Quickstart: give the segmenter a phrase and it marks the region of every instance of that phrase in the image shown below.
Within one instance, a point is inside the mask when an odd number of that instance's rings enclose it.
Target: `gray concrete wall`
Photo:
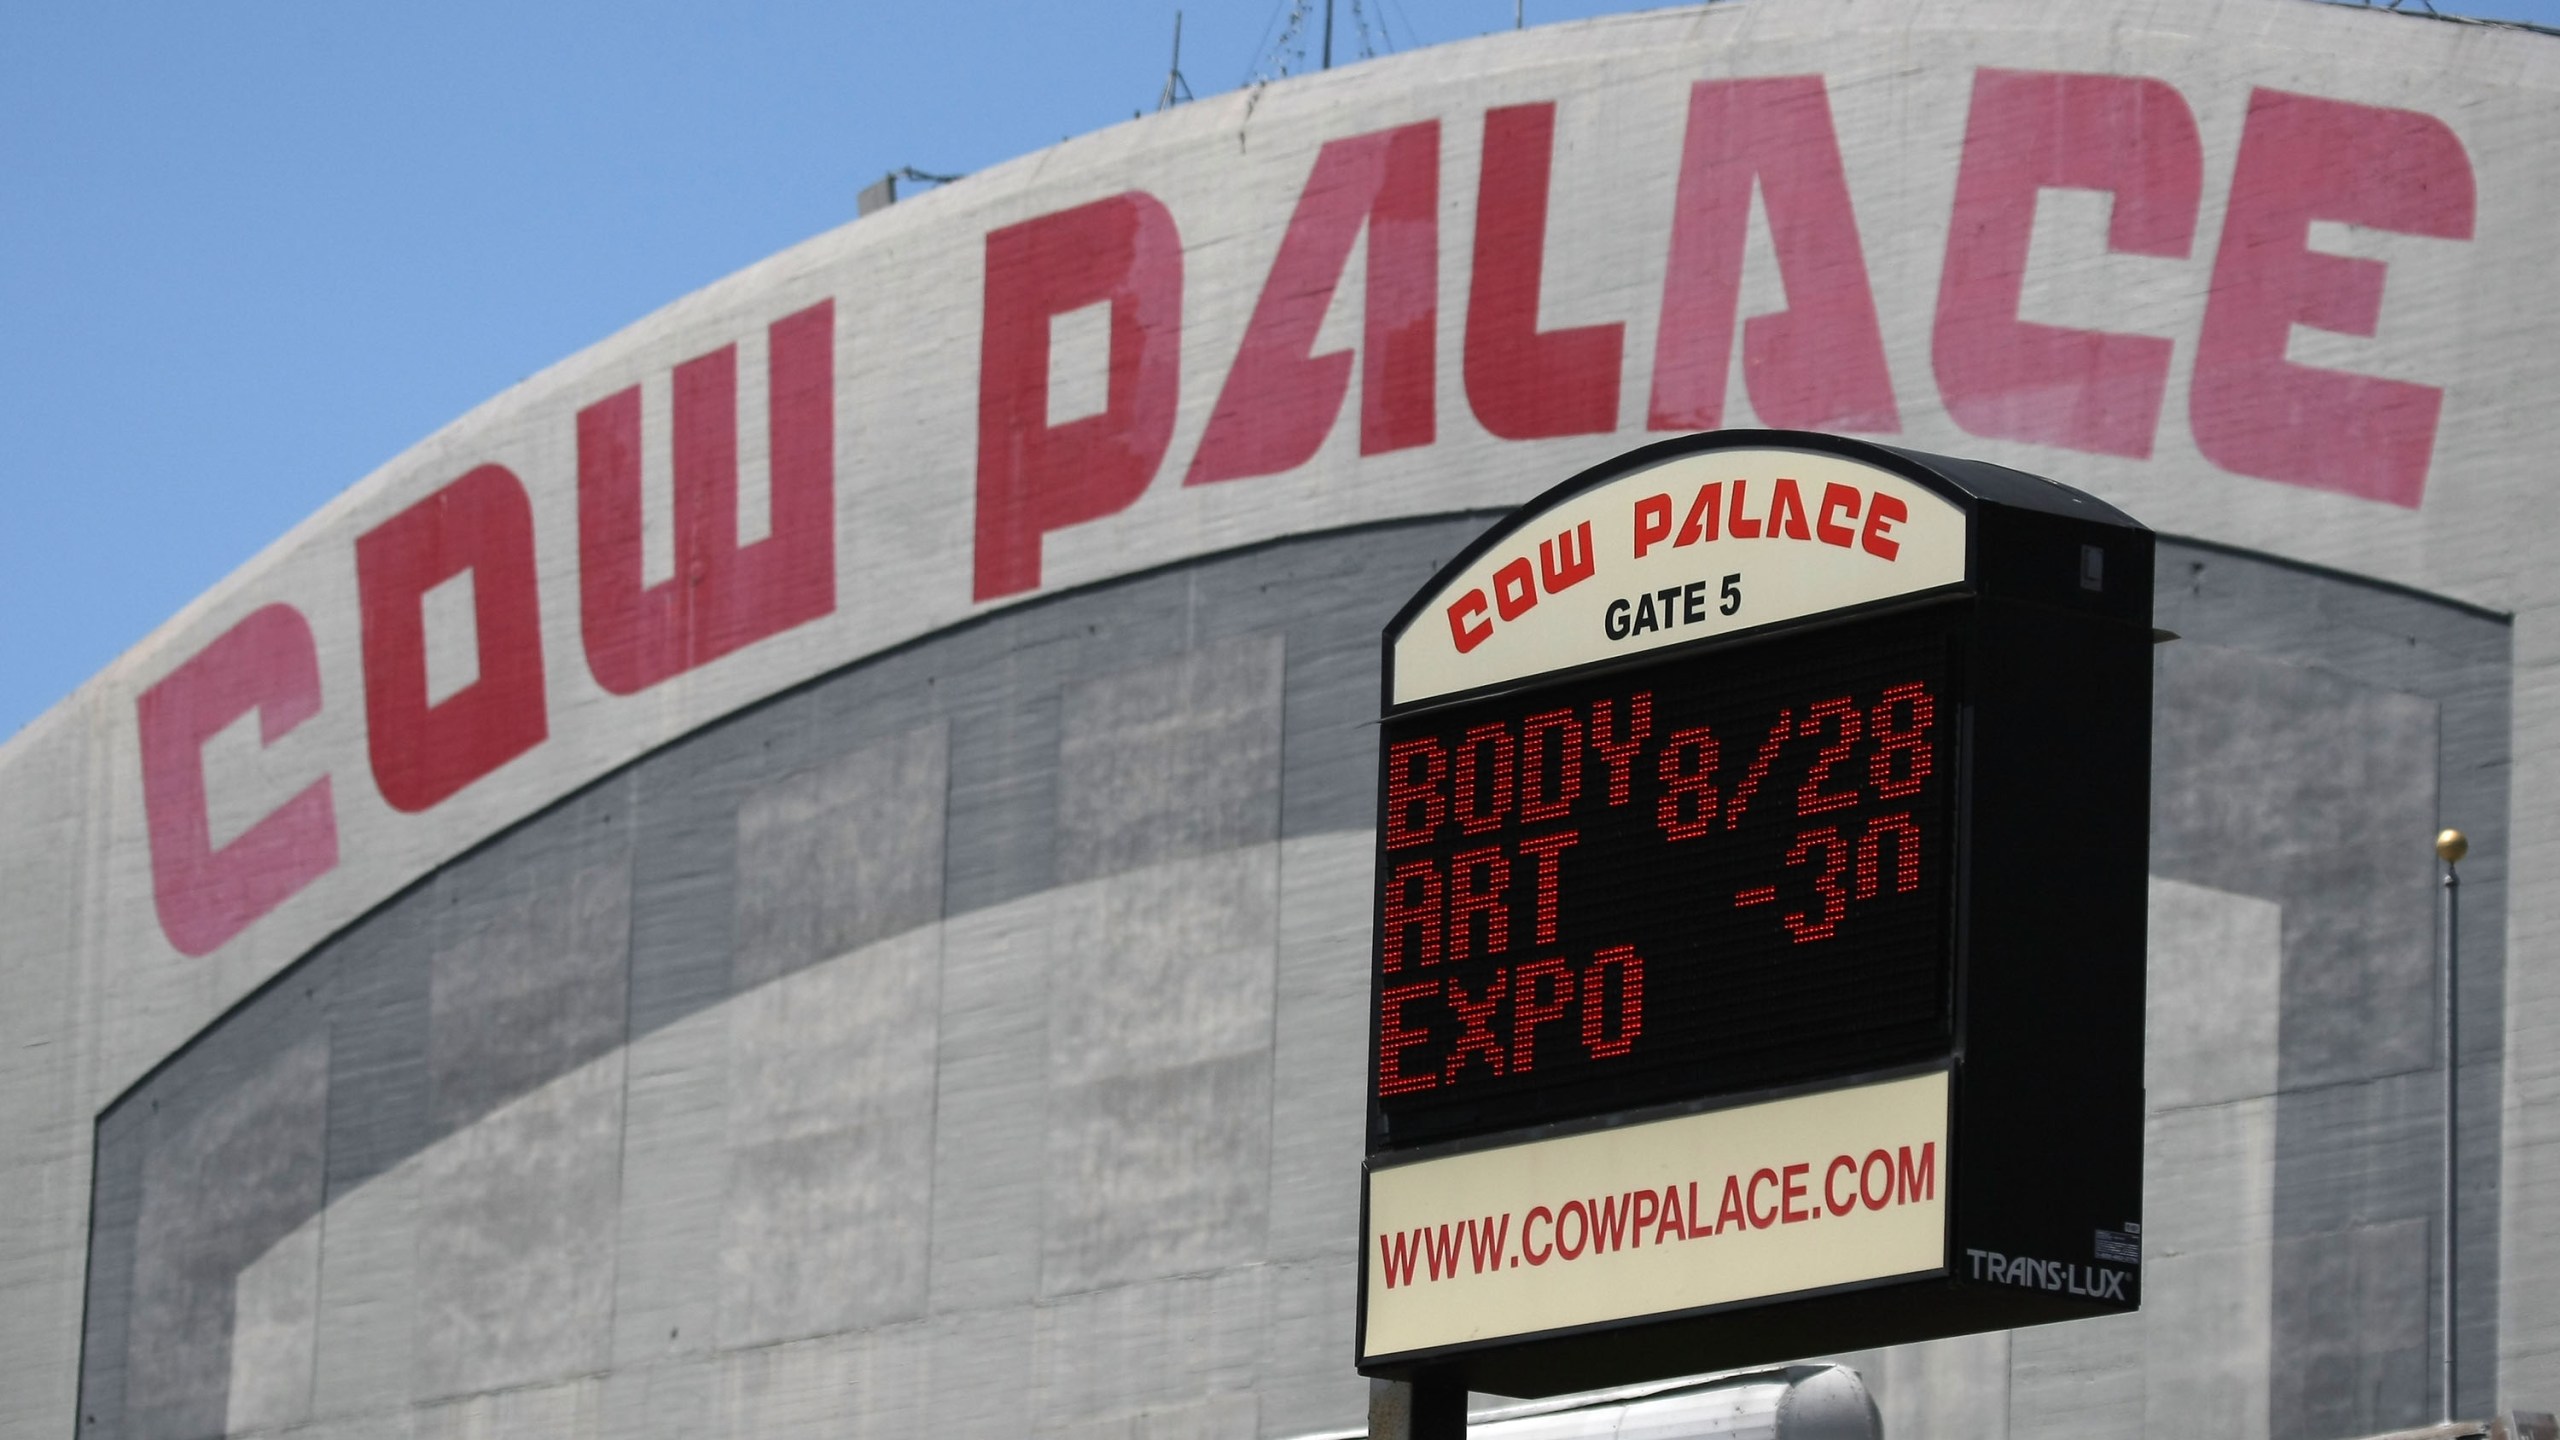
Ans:
[[[1357,1419],[1367,1392],[1348,1368],[1365,1000],[1377,633],[1390,611],[1481,525],[1455,519],[1298,542],[1111,586],[970,627],[820,681],[670,747],[489,843],[324,945],[128,1095],[104,1117],[83,1383],[87,1436],[605,1429],[618,1433],[1291,1433]]]
[[[675,744],[508,832],[350,927],[141,1083],[100,1121],[81,1384],[82,1435],[1285,1435],[1359,1425],[1367,1391],[1350,1369],[1379,625],[1482,521],[1455,518],[1287,542],[1047,601],[837,673]],[[2442,818],[2502,854],[2509,640],[2503,622],[2442,602],[2247,556],[2172,544],[2163,548],[2159,720],[2155,805],[2148,1308],[2142,1315],[1858,1356],[1896,1435],[2260,1434],[2292,1440],[2381,1428],[2428,1413],[2434,1093],[2427,841]],[[2483,1182],[2466,1196],[2467,1394],[2485,1406],[2494,1375],[2498,1194]],[[2501,1033],[2503,873],[2483,862],[2468,877],[2471,1033]],[[2495,1038],[2469,1049],[2468,1143],[2482,1181],[2498,1173]]]

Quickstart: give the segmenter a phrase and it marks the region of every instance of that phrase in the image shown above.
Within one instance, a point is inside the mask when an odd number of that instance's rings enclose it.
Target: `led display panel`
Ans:
[[[2139,1305],[2141,1076],[2150,702],[2150,532],[2081,491],[1995,466],[1792,432],[1729,432],[1661,443],[1592,469],[1522,506],[1441,570],[1387,629],[1379,760],[1358,1358],[1365,1373],[1531,1396],[2128,1309]]]
[[[1940,606],[1856,624],[1801,631],[1398,718],[1386,725],[1375,1090],[1380,1140],[1416,1144],[1834,1073],[1845,1049],[1875,1067],[1943,1054],[1950,1034],[1951,779],[1961,671],[1956,611]]]

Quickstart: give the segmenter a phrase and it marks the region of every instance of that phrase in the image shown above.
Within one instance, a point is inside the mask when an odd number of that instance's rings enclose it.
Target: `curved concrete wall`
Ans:
[[[84,1435],[375,1433],[1300,1435],[1359,1426],[1367,1388],[1350,1369],[1367,992],[1377,626],[1483,524],[1454,518],[1308,537],[1042,601],[835,674],[668,746],[499,836],[331,939],[122,1098],[100,1122],[82,1378]],[[2503,853],[2509,634],[2498,618],[2349,579],[2174,541],[2164,548],[2157,771],[2145,1314],[1855,1356],[1895,1433],[2164,1433],[2341,1436],[2420,1418],[2431,1402],[2432,883],[2422,839],[2439,811],[2467,815],[2484,857]],[[2495,1353],[2498,1195],[2484,1182],[2464,1215],[2472,1354]],[[2466,1143],[2485,1180],[2499,1150],[2495,1046],[2474,1055]],[[2472,947],[2472,1015],[2498,1029],[2503,948]],[[2467,880],[2472,923],[2494,936],[2506,904],[2503,870],[2485,862]]]
[[[878,1336],[955,1323],[935,1300],[953,1194],[1043,1199],[953,1303],[1079,1335],[1221,1337],[1308,1366],[1303,1412],[1279,1372],[1220,1359],[1167,1393],[1020,1400],[1094,1382],[1080,1361],[1013,1395],[1037,1429],[1255,1398],[1251,1428],[1331,1423],[1340,1358],[1268,1327],[1339,1322],[1273,1277],[1304,1260],[1307,1285],[1348,1262],[1278,1244],[1287,1223],[1327,1232],[1332,1151],[1284,1152],[1285,936],[1237,941],[1271,979],[1197,997],[1222,1077],[1181,1093],[1188,1119],[1112,1108],[1170,1051],[1106,998],[1076,1036],[1043,1029],[1043,1109],[1005,1148],[910,1112],[976,1058],[943,1021],[954,993],[953,928],[1185,866],[1284,868],[1308,844],[1340,872],[1293,914],[1367,915],[1364,824],[1375,629],[1457,521],[1532,493],[1655,430],[1780,423],[1893,435],[2091,488],[2166,532],[2337,569],[2346,577],[2210,549],[2174,602],[2203,608],[2163,659],[2162,1033],[2222,1037],[2181,1063],[2157,1139],[2241,1167],[2199,1235],[2263,1257],[2226,1351],[2240,1408],[2287,1435],[2404,1417],[2429,1404],[2408,1266],[2424,1268],[2424,838],[2439,819],[2481,835],[2469,925],[2477,1215],[2463,1391],[2560,1391],[2552,1124],[2554,977],[2534,944],[2559,912],[2552,845],[2547,238],[2560,220],[2560,50],[2546,37],[2279,1],[2164,0],[2135,11],[1986,0],[1918,10],[1851,0],[1718,6],[1495,37],[1220,98],[1074,141],[812,239],[510,390],[345,494],[0,752],[0,1430],[203,1433],[293,1415],[423,1416],[566,1376],[655,1375],[624,1329],[625,1249],[658,1222],[632,1146],[653,1076],[743,1094],[734,1129],[684,1163],[661,1253],[669,1324],[721,1397],[763,1392],[708,1357],[766,1356],[788,1335]],[[721,1176],[887,1144],[931,1187],[739,1183],[835,1235],[877,1212],[888,1231],[927,1238],[894,1275],[805,1283],[710,1255],[744,1201]],[[788,1030],[810,1007],[774,999],[886,956],[876,1011],[853,1007],[901,1057],[841,1082],[843,1105],[795,1109],[794,1081],[739,1073],[823,1034],[650,1070],[653,1036],[768,1023]],[[331,1368],[332,1325],[314,1330],[311,1384],[270,1393],[239,1357],[299,1354],[295,1247],[384,1225],[385,1293],[407,1296],[386,1370]],[[2061,1346],[2071,1331],[1945,1351],[1980,1384],[1926,1387],[2038,1429],[2034,1379],[2106,1366]],[[773,769],[721,746],[903,667],[951,667],[877,701],[905,722],[792,743]],[[1155,1313],[1120,1330],[1067,1316],[1061,1300],[1234,1270],[1241,1329]],[[1255,1242],[1051,1228],[1085,1206],[1261,1217]],[[1182,949],[1252,925],[1241,889],[1201,933],[1074,953],[1171,966]],[[2198,1394],[2106,1340],[2107,1373],[2173,1414]],[[1080,1168],[1113,1127],[1210,1146]],[[536,1248],[526,1296],[470,1289],[509,1246]],[[1208,640],[1188,628],[1233,576],[1275,565]],[[1126,649],[1081,657],[1060,616],[1136,627]],[[517,1344],[498,1317],[612,1317]],[[583,1140],[616,1135],[620,1169],[576,1174]],[[652,814],[704,845],[647,861]],[[255,1070],[173,1080],[246,1044]],[[365,1198],[461,1186],[364,1221]],[[1302,665],[1328,718],[1300,729]]]

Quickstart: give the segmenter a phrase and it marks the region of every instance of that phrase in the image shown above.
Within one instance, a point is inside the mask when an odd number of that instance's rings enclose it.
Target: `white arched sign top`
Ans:
[[[1820,451],[1766,446],[1684,453],[1572,492],[1524,517],[1487,543],[1408,615],[1393,642],[1389,704],[1399,706],[1591,663],[1957,584],[1967,579],[1967,511],[1940,493],[1880,466]]]

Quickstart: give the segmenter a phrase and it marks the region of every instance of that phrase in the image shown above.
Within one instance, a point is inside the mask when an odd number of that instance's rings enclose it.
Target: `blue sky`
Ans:
[[[488,396],[711,280],[851,218],[859,188],[892,167],[969,171],[1151,109],[1164,77],[1175,0],[950,5],[582,3],[135,5],[26,0],[0,16],[0,485],[0,737],[18,730],[174,612],[364,474]],[[1266,68],[1291,0],[1186,0],[1184,70],[1199,95],[1229,90]],[[1423,45],[1509,27],[1514,0],[1359,0],[1336,0],[1336,58]],[[2560,24],[2560,0],[2469,0],[2465,12]],[[1599,0],[1522,0],[1530,24],[1636,7]]]

